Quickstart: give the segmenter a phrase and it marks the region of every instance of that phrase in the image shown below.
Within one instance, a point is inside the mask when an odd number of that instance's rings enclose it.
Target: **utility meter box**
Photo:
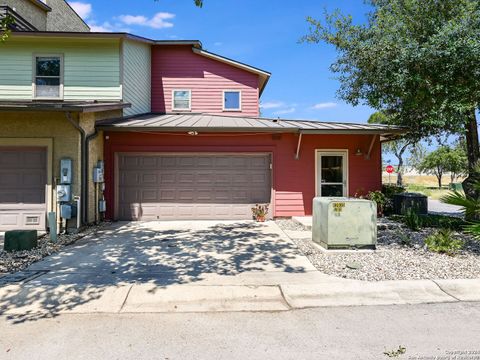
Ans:
[[[66,219],[71,219],[77,216],[77,209],[76,205],[72,204],[63,204],[61,205],[60,206],[60,217]]]
[[[68,158],[64,158],[60,160],[60,184],[71,184],[72,182],[72,160]]]
[[[67,202],[71,201],[72,197],[71,196],[71,185],[61,184],[56,186],[57,200],[57,202]]]
[[[313,241],[319,244],[326,249],[371,248],[375,249],[377,238],[377,208],[375,203],[369,200],[353,198],[325,197],[316,197],[313,201],[313,211],[312,234]]]
[[[95,167],[94,169],[93,167],[93,182],[96,183],[103,183],[104,181],[104,172],[103,168],[99,167]]]

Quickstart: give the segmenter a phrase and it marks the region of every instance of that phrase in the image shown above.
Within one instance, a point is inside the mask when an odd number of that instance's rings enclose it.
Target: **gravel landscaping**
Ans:
[[[43,258],[59,251],[66,246],[69,245],[86,236],[95,233],[107,224],[105,222],[100,224],[86,227],[79,232],[74,234],[62,234],[58,236],[58,243],[53,243],[51,242],[48,235],[41,236],[38,240],[38,247],[28,251],[7,252],[3,250],[3,242],[1,242],[0,257],[0,276],[5,273],[11,273],[23,270],[25,269],[33,263],[43,259]]]
[[[319,271],[331,275],[345,278],[372,281],[391,280],[438,279],[480,278],[480,243],[461,233],[455,233],[455,236],[465,241],[465,246],[459,253],[454,256],[432,252],[426,248],[423,240],[438,229],[425,228],[415,233],[402,225],[383,220],[378,232],[377,250],[369,252],[326,253],[311,241],[311,232],[298,223],[292,220],[276,220],[278,224],[308,258]],[[358,269],[350,269],[349,265],[354,267]]]

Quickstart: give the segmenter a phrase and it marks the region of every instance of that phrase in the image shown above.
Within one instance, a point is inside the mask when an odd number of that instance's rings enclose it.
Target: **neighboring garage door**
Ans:
[[[119,154],[118,159],[117,217],[121,220],[158,220],[193,219],[252,219],[251,206],[257,203],[270,203],[271,193],[270,154],[231,154],[196,154],[176,155],[156,154]]]
[[[46,204],[47,162],[47,153],[45,148],[37,147],[0,147],[0,231],[15,229],[30,229],[45,230],[45,225]]]

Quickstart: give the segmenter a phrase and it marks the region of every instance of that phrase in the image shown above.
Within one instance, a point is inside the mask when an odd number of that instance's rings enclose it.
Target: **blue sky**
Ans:
[[[366,122],[373,110],[365,106],[353,107],[336,98],[336,94],[339,84],[329,69],[329,65],[335,60],[336,54],[335,49],[324,44],[301,44],[297,41],[308,32],[307,16],[322,18],[324,9],[331,11],[338,8],[347,13],[352,14],[357,21],[363,21],[368,8],[362,0],[335,1],[331,0],[298,0],[294,1],[254,0],[204,0],[204,7],[200,9],[194,6],[194,0],[138,0],[134,1],[122,0],[111,1],[99,0],[68,1],[92,28],[92,31],[125,31],[155,39],[196,39],[201,40],[205,49],[263,69],[271,72],[272,76],[262,96],[262,116],[298,119],[309,119],[325,121]]]

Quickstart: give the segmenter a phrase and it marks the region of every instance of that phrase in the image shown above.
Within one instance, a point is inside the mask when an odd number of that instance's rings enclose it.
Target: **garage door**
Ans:
[[[34,229],[45,230],[46,198],[45,194],[47,179],[47,157],[45,148],[37,147],[26,148],[24,147],[0,147],[0,231],[15,229]]]
[[[201,154],[168,155],[130,154],[120,154],[118,158],[118,178],[117,217],[122,220],[163,220],[186,219],[251,219],[251,206],[256,203],[270,203],[271,192],[270,155],[264,154],[247,155]]]

